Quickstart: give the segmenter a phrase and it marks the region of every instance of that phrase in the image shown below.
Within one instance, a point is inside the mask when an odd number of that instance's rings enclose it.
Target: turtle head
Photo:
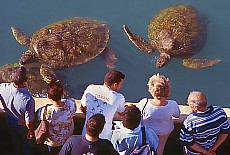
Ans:
[[[165,53],[161,53],[157,60],[156,65],[157,68],[161,68],[167,65],[171,59],[171,56],[169,54]]]
[[[20,66],[21,65],[24,65],[28,63],[34,62],[35,58],[35,55],[29,50],[27,50],[27,51],[23,53],[19,61]]]

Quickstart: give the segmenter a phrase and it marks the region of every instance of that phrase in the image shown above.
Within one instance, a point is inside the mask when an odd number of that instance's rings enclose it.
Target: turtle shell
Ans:
[[[74,17],[76,18],[67,19],[56,22],[49,25],[35,32],[32,37],[30,43],[29,50],[35,54],[35,57],[39,59],[52,68],[56,69],[60,69],[75,66],[89,61],[99,55],[105,48],[108,42],[109,38],[109,29],[107,24],[102,24],[96,20],[92,20],[88,18],[82,18]]]
[[[206,40],[206,27],[202,21],[199,14],[192,6],[186,5],[175,5],[177,6],[172,6],[162,10],[157,14],[154,17],[150,22],[148,29],[148,36],[152,45],[161,53],[165,52],[165,53],[169,54],[173,57],[189,57],[197,53],[204,47]],[[168,37],[173,41],[173,45],[170,49],[165,48]]]

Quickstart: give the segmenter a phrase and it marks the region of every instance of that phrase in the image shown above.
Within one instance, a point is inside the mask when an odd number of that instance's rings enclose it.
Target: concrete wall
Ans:
[[[179,134],[182,123],[186,117],[189,112],[190,111],[188,106],[186,106],[180,105],[181,115],[179,119],[174,119],[175,128],[171,135],[170,136],[166,144],[165,151],[164,155],[183,155],[182,148],[179,144]],[[3,155],[11,155],[11,147],[9,135],[8,130],[5,123],[5,113],[1,104],[0,105],[0,131],[1,135],[0,142],[0,154]],[[75,125],[75,129],[74,134],[81,134],[81,131],[83,127],[85,119],[85,116],[79,111],[77,111],[75,117],[74,116]],[[230,153],[230,136],[228,136],[227,140],[220,146],[217,152],[217,155],[229,155]],[[48,99],[39,98],[35,98],[36,104],[36,110],[47,103],[50,103]],[[228,120],[230,124],[230,109],[228,108],[224,108],[228,116]],[[79,99],[75,102],[77,103],[77,106],[79,109],[80,103]],[[120,120],[119,116],[116,115],[114,119],[115,120]],[[132,103],[128,103],[126,104],[130,104]],[[38,155],[42,155],[41,153]]]

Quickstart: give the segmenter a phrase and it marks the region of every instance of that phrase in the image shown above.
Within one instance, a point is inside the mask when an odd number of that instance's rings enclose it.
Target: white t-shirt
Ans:
[[[93,115],[99,113],[104,115],[105,116],[105,120],[106,122],[103,130],[101,134],[100,133],[100,138],[104,138],[109,140],[111,139],[112,131],[112,123],[114,116],[115,112],[123,112],[124,110],[125,99],[123,95],[106,87],[102,85],[89,85],[86,90],[85,90],[81,100],[81,104],[87,107],[86,112],[86,121]],[[86,125],[85,125],[82,132],[82,135],[85,135],[86,131]]]
[[[180,116],[180,112],[179,107],[176,101],[172,100],[165,100],[169,103],[167,105],[163,106],[155,106],[151,104],[149,100],[148,101],[146,107],[144,108],[143,115],[143,119],[142,121],[143,125],[151,126],[156,134],[159,135],[164,135],[168,134],[172,132],[174,128],[173,119],[172,121],[172,116],[174,117],[178,117]],[[137,105],[138,108],[142,111],[143,108],[146,103],[147,99],[145,98],[146,99],[142,99]]]
[[[74,128],[74,123],[73,118],[76,111],[76,104],[74,99],[70,98],[68,99],[64,99],[61,101],[65,104],[61,107],[56,107],[51,104],[48,104],[47,109],[47,111],[44,116],[45,116],[45,120],[47,120],[49,124],[49,128],[48,126],[49,132],[49,136],[46,140],[44,144],[51,146],[59,146],[63,145],[68,138],[69,137],[73,134]],[[43,107],[39,109],[38,113],[38,117],[41,121],[44,112],[44,108],[46,107]]]

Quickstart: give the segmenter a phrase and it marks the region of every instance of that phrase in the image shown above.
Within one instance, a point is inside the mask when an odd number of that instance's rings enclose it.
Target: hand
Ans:
[[[218,148],[212,147],[211,147],[206,151],[212,153],[214,155],[216,154],[216,149]]]
[[[202,153],[205,155],[216,155],[216,152],[212,150],[210,150],[208,149],[206,153]]]
[[[86,106],[82,106],[81,104],[80,109],[83,113],[84,114],[86,114]]]
[[[34,136],[34,131],[29,130],[27,134],[27,139],[32,139]]]

